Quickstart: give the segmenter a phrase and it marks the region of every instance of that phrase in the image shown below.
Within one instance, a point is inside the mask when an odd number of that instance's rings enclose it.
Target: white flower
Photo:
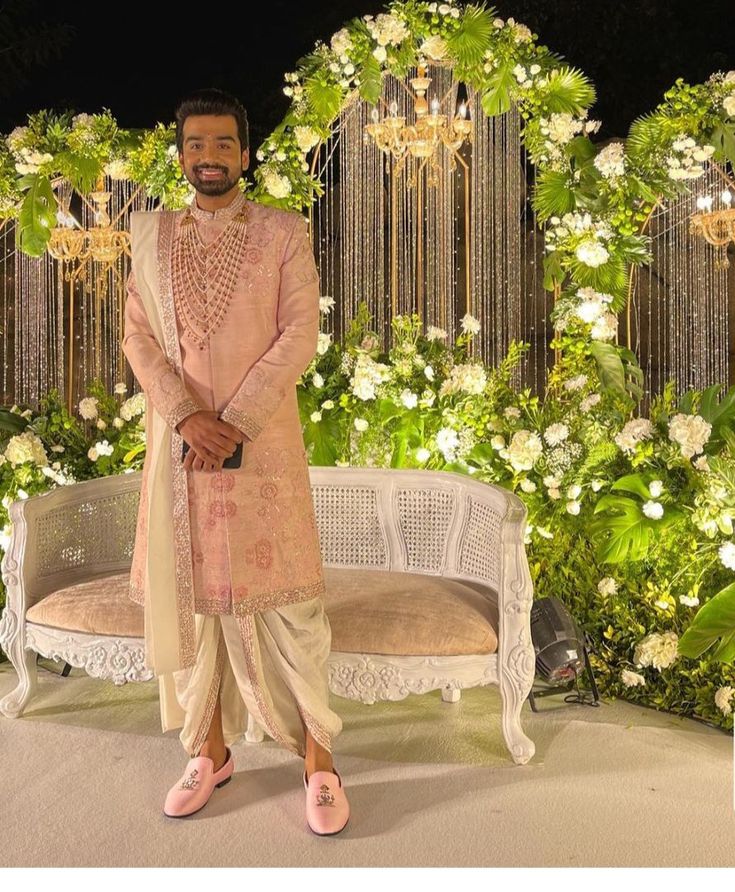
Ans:
[[[543,478],[543,484],[547,487],[551,488],[560,486],[561,480],[557,477],[553,475],[548,475]]]
[[[461,328],[464,333],[477,334],[480,330],[480,321],[471,315],[472,314],[467,313],[461,318]]]
[[[119,416],[115,416],[112,422],[113,426],[117,429],[123,428],[125,423],[123,419]]]
[[[590,267],[595,268],[605,263],[609,257],[609,253],[605,247],[598,242],[592,239],[585,239],[578,244],[575,251],[575,255],[581,262]]]
[[[88,451],[87,456],[88,454],[88,458],[92,461],[95,461],[99,458],[98,453],[95,447],[91,447]]]
[[[608,596],[616,594],[618,588],[616,580],[612,577],[603,577],[599,582],[597,587],[599,592],[604,595]]]
[[[97,442],[94,447],[99,455],[112,455],[114,451],[114,447],[108,443],[109,442],[105,439],[100,442]]]
[[[19,488],[17,492],[19,499],[24,499],[24,500],[29,498],[28,493],[24,490],[20,488]]]
[[[496,435],[491,438],[490,444],[492,448],[498,451],[505,448],[506,444],[505,438],[501,435]]]
[[[698,597],[685,595],[680,595],[679,600],[683,605],[693,607],[699,605],[700,602]]]
[[[617,332],[618,320],[615,314],[611,313],[607,313],[595,322],[591,329],[591,337],[596,340],[600,340],[604,341],[613,339]]]
[[[126,421],[130,421],[134,417],[142,414],[145,410],[145,396],[144,392],[139,392],[122,403],[119,412],[120,416]]]
[[[62,445],[54,445],[50,447],[50,451],[60,453],[65,451],[65,447]]]
[[[520,481],[520,486],[523,491],[530,494],[536,491],[537,487],[535,483],[531,480],[525,477]]]
[[[123,180],[130,179],[130,173],[126,162],[121,159],[115,159],[104,165],[104,173],[114,180]]]
[[[369,422],[365,419],[356,417],[354,420],[354,426],[356,430],[362,432],[366,430],[369,426]]]
[[[304,153],[308,152],[312,148],[319,142],[319,134],[312,128],[307,126],[299,125],[294,128],[294,136],[300,150]]]
[[[287,196],[291,193],[291,184],[287,176],[278,174],[274,169],[270,168],[263,173],[263,184],[267,192],[276,198],[283,198]]]
[[[634,453],[636,445],[643,440],[652,438],[653,434],[653,425],[649,419],[639,418],[628,421],[621,431],[614,437],[614,441],[622,451],[629,455]]]
[[[32,417],[33,413],[33,410],[29,408],[20,413],[21,417],[28,419]]]
[[[414,393],[408,389],[404,389],[400,397],[401,401],[406,408],[411,409],[415,408],[418,403],[418,395]]]
[[[621,142],[613,142],[601,150],[594,159],[594,165],[606,179],[613,181],[618,177],[624,175],[625,169],[624,144]]]
[[[664,513],[664,509],[661,503],[649,500],[644,503],[642,510],[645,516],[651,519],[660,519]]]
[[[382,13],[377,15],[374,19],[370,16],[363,17],[367,28],[380,47],[384,47],[389,44],[398,45],[410,34],[407,23],[395,15]]]
[[[31,431],[27,430],[22,433],[11,437],[5,448],[5,458],[14,468],[28,462],[41,467],[48,465],[48,459],[42,441]]]
[[[541,455],[543,451],[542,441],[537,433],[526,430],[521,430],[514,433],[508,448],[508,458],[514,470],[531,470],[535,462]]]
[[[315,388],[319,389],[323,386],[324,380],[322,376],[316,371],[312,377],[312,382]]]
[[[714,699],[715,704],[725,716],[732,713],[732,707],[730,702],[735,694],[735,689],[731,686],[723,686],[716,691]]]
[[[322,413],[319,411],[313,411],[310,415],[310,420],[314,423],[316,423],[320,421],[322,417]]]
[[[387,55],[386,50],[384,46],[378,46],[373,51],[372,55],[376,58],[377,61],[382,63],[386,61]]]
[[[543,434],[545,441],[551,446],[557,445],[567,439],[569,435],[569,430],[566,424],[560,423],[556,423],[549,426]]]
[[[334,298],[330,296],[320,296],[319,301],[319,305],[320,313],[327,315],[334,307],[335,303]]]
[[[579,515],[581,506],[579,502],[575,500],[567,501],[566,508],[567,512],[573,515]]]
[[[731,542],[726,542],[719,548],[718,553],[721,562],[727,569],[735,570],[735,543]]]
[[[561,492],[559,488],[555,487],[550,487],[547,492],[549,497],[553,500],[561,500]]]
[[[651,496],[655,499],[660,497],[664,489],[662,480],[651,480],[648,486],[649,491]]]
[[[592,393],[582,400],[580,404],[580,409],[584,412],[586,412],[601,401],[601,395],[598,393]]]
[[[621,673],[621,680],[626,687],[643,686],[646,684],[646,679],[641,674],[625,669]]]
[[[431,341],[438,340],[442,340],[446,338],[447,334],[446,330],[440,328],[432,325],[427,328],[426,336],[427,340]]]
[[[660,671],[672,665],[678,657],[677,651],[678,637],[672,630],[664,633],[651,633],[636,646],[634,654],[635,664],[639,667],[652,666]]]
[[[434,371],[431,365],[427,364],[424,369],[424,373],[428,380],[434,381]]]
[[[459,444],[459,437],[457,432],[451,428],[441,428],[436,435],[436,441],[437,447],[445,456],[449,454],[451,455]]]
[[[731,94],[724,99],[722,104],[726,112],[729,117],[735,117],[735,94]]]
[[[487,375],[483,366],[478,363],[469,363],[454,366],[440,388],[439,395],[443,396],[453,393],[482,394],[487,384]]]
[[[521,410],[518,408],[513,406],[509,406],[504,409],[503,413],[506,418],[513,418],[518,419],[521,415]]]
[[[580,389],[587,383],[588,377],[584,373],[574,378],[565,380],[563,383],[564,388],[569,391],[575,391]]]
[[[353,46],[352,40],[348,29],[342,28],[331,37],[330,44],[332,50],[339,56],[340,56],[348,52]]]
[[[544,538],[549,539],[553,539],[553,533],[544,528],[540,526],[536,526],[536,532]]]
[[[421,447],[416,450],[415,455],[418,462],[423,463],[427,461],[431,455],[431,451],[424,447]]]
[[[447,57],[448,51],[447,45],[445,39],[437,34],[423,41],[419,49],[419,54],[424,57],[434,60],[441,60]]]
[[[120,382],[115,384],[114,391],[115,394],[121,395],[127,392],[128,389],[124,382]]]
[[[710,470],[708,459],[707,455],[703,455],[693,461],[692,463],[694,467],[701,471],[709,472]]]
[[[582,486],[575,484],[568,487],[567,492],[567,497],[570,499],[578,499],[582,491]]]
[[[329,410],[334,408],[334,401],[330,399],[326,399],[321,405],[321,408]]]
[[[359,354],[350,382],[351,388],[354,395],[365,401],[376,398],[376,387],[389,378],[390,371],[387,365],[375,362],[369,354]]]
[[[82,399],[79,403],[79,413],[84,420],[91,420],[97,417],[98,411],[97,412],[98,398],[94,397],[89,397]]]
[[[704,446],[710,437],[712,426],[699,415],[688,415],[680,413],[672,418],[669,423],[669,438],[679,444],[682,456],[689,458],[698,453],[703,452]]]
[[[102,418],[98,419],[96,423],[96,427],[101,430],[102,430],[106,429],[107,425],[107,424]]]

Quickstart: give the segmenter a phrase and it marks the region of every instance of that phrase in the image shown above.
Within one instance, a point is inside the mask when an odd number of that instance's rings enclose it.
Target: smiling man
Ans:
[[[180,739],[190,758],[183,774],[165,798],[164,813],[179,818],[204,808],[214,789],[230,781],[234,768],[231,747],[244,733],[248,714],[276,741],[305,760],[306,816],[310,829],[321,836],[341,832],[349,817],[349,806],[331,755],[333,738],[342,730],[341,718],[329,708],[327,666],[332,634],[324,608],[324,577],[295,386],[316,353],[319,325],[319,281],[304,216],[247,200],[239,183],[249,164],[247,115],[240,102],[225,92],[208,88],[184,99],[176,110],[176,137],[182,171],[196,191],[190,205],[181,211],[137,212],[131,216],[132,268],[128,283],[123,350],[147,397],[147,442],[129,597],[146,608],[146,662],[159,678],[162,731],[181,727]]]

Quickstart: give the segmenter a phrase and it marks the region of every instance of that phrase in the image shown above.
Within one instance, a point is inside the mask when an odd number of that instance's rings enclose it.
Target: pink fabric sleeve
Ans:
[[[286,243],[280,270],[280,282],[277,315],[277,322],[280,336],[247,372],[235,394],[221,413],[220,418],[236,427],[252,440],[259,435],[288,392],[294,388],[316,353],[319,330],[319,279],[305,218],[298,214]]]
[[[203,408],[192,396],[160,347],[150,326],[144,306],[131,269],[126,283],[127,295],[125,306],[125,325],[122,349],[139,383],[159,413],[174,430],[184,418]]]

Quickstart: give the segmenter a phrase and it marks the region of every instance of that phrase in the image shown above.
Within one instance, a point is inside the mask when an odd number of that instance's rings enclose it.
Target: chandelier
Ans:
[[[416,120],[413,125],[407,125],[405,116],[398,116],[398,105],[396,101],[391,102],[388,115],[381,121],[377,107],[372,110],[372,123],[366,125],[365,129],[381,151],[395,159],[393,175],[399,177],[410,157],[421,160],[420,169],[429,164],[428,184],[435,187],[439,181],[440,166],[438,156],[443,145],[450,151],[450,169],[456,169],[456,158],[462,161],[458,151],[466,139],[472,140],[472,121],[468,118],[466,105],[463,101],[452,118],[440,113],[441,103],[436,97],[431,101],[431,114],[426,95],[432,79],[426,75],[427,64],[421,61],[418,65],[418,76],[409,80],[415,94],[408,93],[413,101]],[[412,186],[416,184],[415,174],[408,182]]]
[[[112,269],[123,253],[131,257],[129,233],[125,230],[117,229],[110,217],[108,207],[112,193],[104,190],[104,179],[99,178],[96,191],[89,193],[94,205],[87,204],[93,212],[95,225],[88,230],[81,227],[76,219],[69,211],[68,202],[56,214],[62,225],[53,227],[47,248],[52,257],[61,262],[65,269],[65,279],[70,282],[81,281],[90,289],[88,272],[90,263],[96,264],[103,297],[107,286],[107,272]]]
[[[720,195],[721,206],[713,211],[713,199],[711,195],[700,195],[697,199],[698,212],[692,215],[690,221],[690,232],[701,234],[709,244],[723,249],[722,258],[717,260],[716,264],[717,268],[721,269],[729,267],[729,261],[727,257],[727,248],[730,242],[735,243],[735,208],[731,207],[732,203],[732,193],[726,188]]]

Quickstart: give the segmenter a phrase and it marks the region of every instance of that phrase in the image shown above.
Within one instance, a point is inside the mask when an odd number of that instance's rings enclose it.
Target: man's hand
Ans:
[[[238,429],[232,425],[219,419],[216,410],[200,410],[182,420],[176,428],[190,447],[183,461],[184,470],[195,470],[216,471],[221,470],[224,459],[232,455],[238,443],[249,439]]]

